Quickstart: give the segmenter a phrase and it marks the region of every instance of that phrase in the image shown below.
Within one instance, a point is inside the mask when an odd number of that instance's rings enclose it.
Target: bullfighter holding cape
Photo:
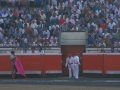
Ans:
[[[15,78],[15,76],[17,72],[17,71],[26,78],[26,76],[22,65],[19,59],[15,56],[15,52],[13,51],[11,51],[10,60],[11,60],[12,74],[12,78]]]

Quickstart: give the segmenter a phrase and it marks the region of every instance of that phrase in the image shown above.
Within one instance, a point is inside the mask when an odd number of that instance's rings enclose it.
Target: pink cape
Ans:
[[[25,77],[26,77],[23,67],[19,59],[18,60],[17,56],[14,64],[15,65],[18,72]]]

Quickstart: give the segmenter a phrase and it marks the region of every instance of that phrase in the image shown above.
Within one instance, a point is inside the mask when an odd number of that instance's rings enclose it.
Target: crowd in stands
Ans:
[[[88,33],[88,46],[91,47],[119,47],[120,45],[120,0],[29,0],[30,4],[29,3],[30,8],[23,8],[22,5],[21,0],[17,0],[13,5],[15,6],[13,8],[5,7],[0,7],[0,46],[21,46],[19,47],[26,46],[59,46],[60,42],[60,35],[61,31],[79,31],[86,30]],[[50,15],[49,22],[45,19]],[[47,26],[48,22],[50,24]],[[14,1],[16,0],[11,0]]]

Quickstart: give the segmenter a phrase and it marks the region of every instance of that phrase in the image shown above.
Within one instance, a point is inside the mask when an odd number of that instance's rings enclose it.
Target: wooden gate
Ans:
[[[68,70],[65,66],[67,56],[69,53],[73,55],[77,54],[75,53],[80,53],[81,57],[82,55],[82,53],[85,52],[85,46],[83,45],[63,45],[61,46],[62,60],[62,75],[68,75]],[[82,75],[82,65],[80,65],[80,75]],[[81,62],[81,61],[80,60],[80,62]]]

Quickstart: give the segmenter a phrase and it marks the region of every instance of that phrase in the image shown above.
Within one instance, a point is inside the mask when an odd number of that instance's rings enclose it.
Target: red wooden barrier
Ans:
[[[62,59],[61,54],[57,55],[59,54],[53,55],[45,54],[44,59],[44,74],[58,73],[62,73]]]
[[[16,54],[16,55],[20,60],[27,75],[28,74],[46,74],[46,72],[50,73],[49,72],[52,71],[51,73],[55,73],[56,70],[57,72],[58,73],[62,73],[62,70],[61,65],[62,67],[61,59],[62,61],[61,57],[62,58],[61,54],[47,54],[43,55],[37,54]],[[11,63],[9,58],[9,54],[5,55],[0,55],[0,74],[10,74],[11,72],[10,73],[11,69]]]
[[[92,53],[83,53],[82,60],[82,67],[83,73],[102,73],[103,69],[103,54],[99,54],[95,53],[91,54]]]
[[[107,54],[105,54],[104,57],[104,73],[107,74],[120,74],[120,54],[114,53],[115,54],[111,53],[112,54],[109,53]]]

